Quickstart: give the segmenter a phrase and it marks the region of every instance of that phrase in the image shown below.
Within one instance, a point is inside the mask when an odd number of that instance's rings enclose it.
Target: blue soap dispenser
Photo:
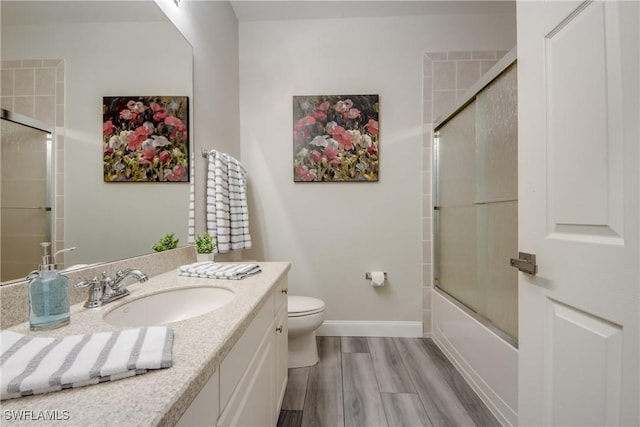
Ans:
[[[48,254],[51,244],[44,241],[41,245],[44,251],[42,262],[38,270],[31,273],[27,276],[30,314],[30,327],[32,331],[58,328],[68,324],[70,320],[69,285],[68,278],[57,271],[55,256],[62,252],[73,251],[75,247],[57,251],[53,258]]]

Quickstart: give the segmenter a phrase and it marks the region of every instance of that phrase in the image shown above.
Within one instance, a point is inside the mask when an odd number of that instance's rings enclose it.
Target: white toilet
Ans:
[[[320,327],[324,320],[325,316],[325,305],[323,301],[316,298],[301,296],[288,296],[288,368],[296,368],[316,365],[315,364],[319,361],[315,336],[315,331]]]

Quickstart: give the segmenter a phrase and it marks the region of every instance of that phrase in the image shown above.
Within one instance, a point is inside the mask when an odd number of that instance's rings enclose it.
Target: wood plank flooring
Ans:
[[[411,338],[317,337],[320,361],[316,366],[289,370],[289,378],[277,427],[305,427],[309,426],[342,427],[364,427],[387,426],[393,427],[442,426],[500,426],[500,424],[431,339]]]

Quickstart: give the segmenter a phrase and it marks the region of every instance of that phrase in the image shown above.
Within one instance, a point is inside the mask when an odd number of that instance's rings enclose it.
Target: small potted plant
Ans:
[[[178,244],[179,239],[175,237],[174,233],[169,233],[162,237],[157,243],[152,246],[152,249],[157,252],[160,252],[176,248]]]
[[[212,237],[208,233],[204,233],[195,237],[195,247],[198,261],[213,261],[213,252],[216,246]]]

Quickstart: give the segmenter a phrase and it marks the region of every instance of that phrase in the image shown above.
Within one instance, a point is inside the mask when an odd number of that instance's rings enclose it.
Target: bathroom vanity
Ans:
[[[288,293],[286,276],[279,279],[262,307],[206,384],[177,423],[178,426],[208,425],[225,426],[276,425],[287,382],[287,291]],[[214,406],[212,402],[219,402],[219,407]]]
[[[127,329],[113,326],[103,320],[104,315],[133,299],[177,288],[214,286],[230,290],[234,293],[233,299],[221,307],[199,316],[166,325],[174,329],[173,366],[126,379],[46,394],[2,401],[3,425],[44,425],[30,416],[17,419],[19,414],[48,414],[47,425],[111,426],[116,425],[152,426],[159,425],[276,425],[287,380],[287,275],[291,264],[284,262],[260,263],[262,273],[240,280],[224,280],[182,277],[174,270],[150,278],[148,282],[128,285],[131,296],[96,309],[85,309],[82,303],[72,305],[70,325],[59,329],[30,333],[28,322],[8,328],[23,334],[55,337]]]

